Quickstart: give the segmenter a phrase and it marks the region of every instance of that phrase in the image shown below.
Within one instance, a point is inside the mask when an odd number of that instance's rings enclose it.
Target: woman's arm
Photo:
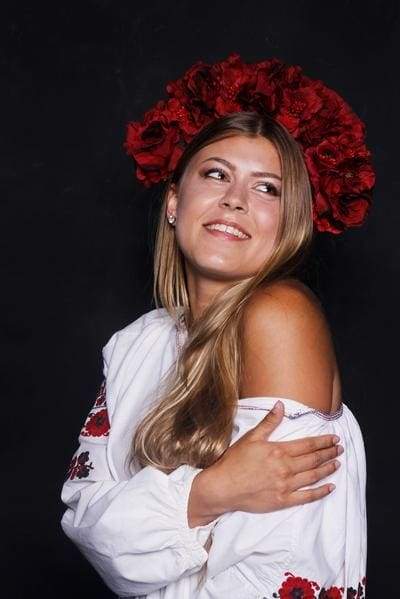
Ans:
[[[91,422],[100,424],[94,435],[88,435],[88,419],[79,436],[79,446],[74,455],[68,470],[68,476],[62,488],[62,500],[67,507],[61,522],[64,532],[78,547],[112,591],[121,596],[146,595],[200,569],[209,556],[204,545],[218,518],[208,519],[204,526],[189,527],[187,511],[188,500],[193,479],[202,469],[183,465],[168,475],[151,466],[147,466],[127,480],[116,480],[109,463],[108,440],[112,431],[113,421],[109,427],[106,403],[97,400],[91,411]],[[197,516],[203,519],[200,500],[197,505]],[[103,349],[105,378],[108,368],[105,357],[106,353]]]
[[[186,515],[188,494],[193,477],[199,471],[183,465],[168,476],[149,465],[127,481],[114,482],[107,471],[105,451],[98,446],[88,451],[89,443],[79,447],[79,456],[87,452],[89,466],[98,471],[97,475],[91,474],[84,480],[67,480],[63,487],[62,498],[68,508],[62,519],[62,527],[66,535],[74,542],[100,575],[111,590],[120,596],[145,595],[163,587],[170,583],[199,570],[209,555],[203,546],[215,521],[208,526],[189,528]]]

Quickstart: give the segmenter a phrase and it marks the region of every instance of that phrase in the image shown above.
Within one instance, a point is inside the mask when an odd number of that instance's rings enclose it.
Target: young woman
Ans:
[[[96,569],[110,589],[120,597],[146,597],[150,599],[243,599],[364,597],[366,559],[365,454],[362,434],[354,415],[341,398],[340,379],[327,320],[315,295],[296,276],[313,238],[313,194],[301,146],[276,119],[254,111],[238,111],[212,120],[194,136],[179,158],[166,187],[158,226],[155,255],[155,308],[113,335],[103,349],[105,380],[80,434],[80,445],[71,463],[61,497],[68,507],[62,519],[63,529]]]

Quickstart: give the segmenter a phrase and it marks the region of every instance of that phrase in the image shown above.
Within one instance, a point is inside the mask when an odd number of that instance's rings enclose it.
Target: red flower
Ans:
[[[305,152],[305,160],[307,164],[314,193],[314,220],[317,224],[320,231],[325,230],[335,233],[341,233],[345,228],[360,226],[364,221],[370,209],[371,203],[372,190],[375,183],[375,175],[371,162],[370,153],[364,144],[360,142],[349,133],[344,133],[338,136],[330,136],[315,147],[308,148]]]
[[[213,77],[217,83],[218,91],[215,102],[215,116],[222,116],[226,114],[242,110],[241,99],[246,96],[248,89],[254,86],[255,78],[255,69],[243,62],[237,53],[232,53],[227,59],[213,65],[212,70]]]
[[[305,156],[307,165],[311,174],[316,184],[318,184],[318,178],[320,174],[329,173],[334,173],[340,175],[347,172],[345,166],[354,170],[358,170],[366,166],[370,169],[371,174],[362,181],[371,190],[375,182],[371,161],[371,154],[367,147],[354,136],[346,131],[339,135],[326,137],[318,144],[305,150]]]
[[[133,157],[138,165],[137,176],[146,186],[161,181],[169,173],[173,171],[183,151],[184,145],[198,132],[198,127],[192,120],[191,114],[176,98],[158,102],[155,108],[147,112],[143,123],[133,122],[128,124],[126,140],[124,144],[127,154]],[[203,123],[207,122],[203,118]]]
[[[281,73],[288,69],[283,62],[275,58],[253,64],[254,72],[254,81],[253,85],[248,87],[243,98],[245,102],[242,109],[250,110],[262,113],[266,113],[274,116],[282,100],[282,90],[279,83],[286,77]]]
[[[195,110],[194,114],[201,115],[200,108],[212,111],[214,107],[218,89],[216,81],[212,71],[212,67],[200,61],[198,61],[191,67],[186,72],[182,78],[167,84],[166,88],[168,93],[171,97],[179,100],[183,105],[190,106]],[[197,112],[194,107],[198,107]]]
[[[84,426],[81,432],[81,436],[91,436],[95,437],[106,436],[109,434],[110,425],[108,417],[107,409],[105,408],[99,410],[95,412],[91,412],[88,417]]]
[[[137,174],[138,178],[144,182],[147,186],[161,180],[164,172],[168,169],[174,155],[175,150],[180,139],[180,134],[179,129],[168,119],[167,102],[159,102],[155,108],[147,112],[143,123],[134,122],[128,124],[127,135],[124,145],[128,154],[134,158],[138,165]]]
[[[277,120],[286,127],[295,138],[300,134],[301,127],[305,127],[305,122],[310,120],[320,109],[322,105],[322,101],[311,85],[297,90],[285,89],[283,93],[283,97],[279,112],[276,116]]]
[[[347,198],[337,200],[336,203],[328,203],[327,199],[322,194],[317,193],[313,208],[314,216],[314,222],[318,222],[318,229],[321,231],[328,231],[335,234],[341,233],[348,227],[354,227],[362,225],[369,211],[371,201],[369,197],[361,198],[357,198],[352,201]]]

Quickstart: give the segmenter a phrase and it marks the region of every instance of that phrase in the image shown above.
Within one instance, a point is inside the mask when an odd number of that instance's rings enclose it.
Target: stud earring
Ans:
[[[168,220],[170,224],[174,225],[176,221],[176,216],[175,216],[171,214],[169,215],[168,216]]]

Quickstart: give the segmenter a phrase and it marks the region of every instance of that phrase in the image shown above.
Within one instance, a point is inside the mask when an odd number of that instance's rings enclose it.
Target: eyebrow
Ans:
[[[281,181],[281,177],[274,173],[265,171],[254,171],[250,173],[251,176],[260,177],[270,177],[275,178]],[[202,162],[202,163],[213,160],[222,163],[233,171],[237,170],[236,169],[236,168],[233,164],[226,160],[222,158],[218,157],[210,157],[206,159]]]

